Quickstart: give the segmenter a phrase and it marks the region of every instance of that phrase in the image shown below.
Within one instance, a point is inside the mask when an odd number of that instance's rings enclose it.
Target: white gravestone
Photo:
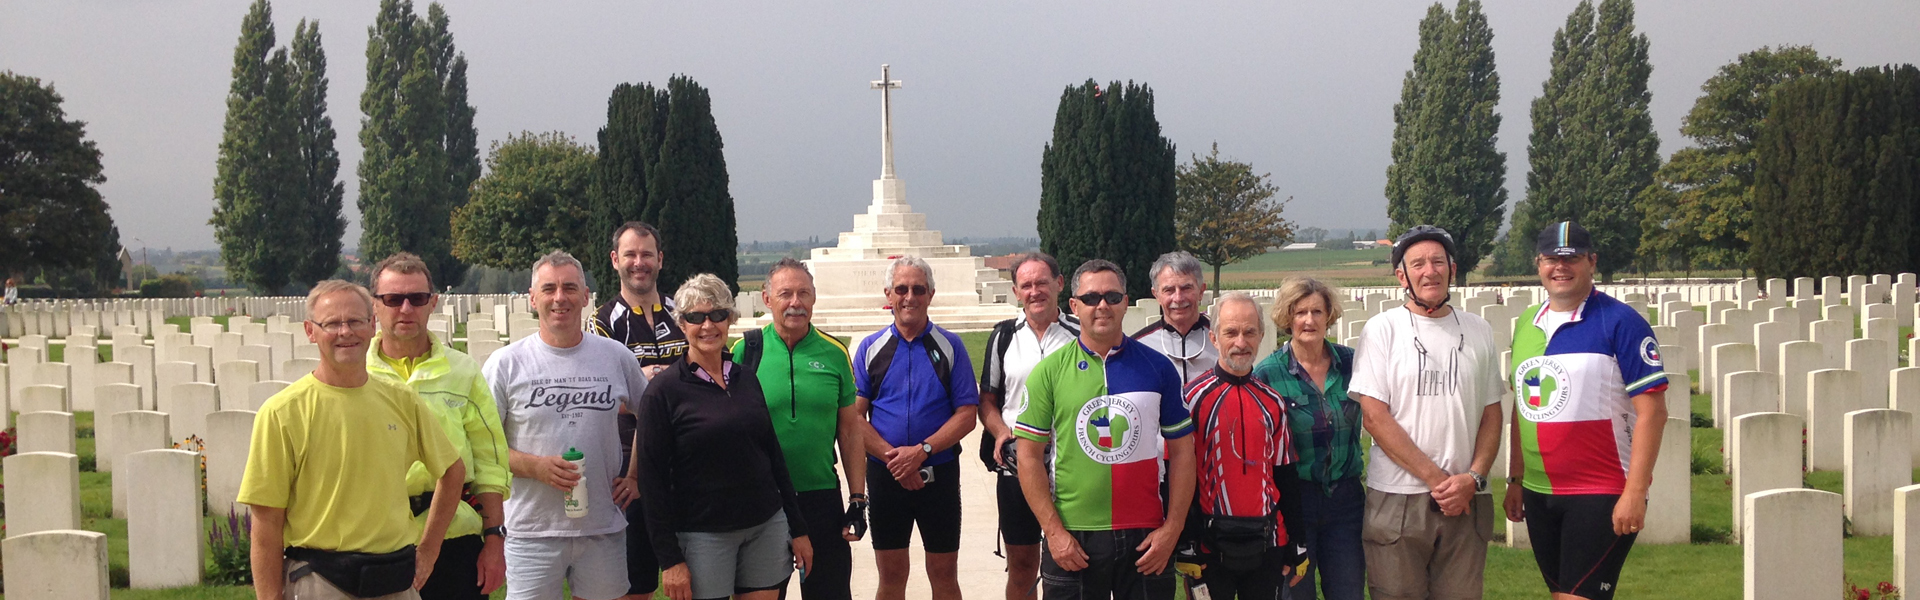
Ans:
[[[115,361],[131,364],[133,369],[133,384],[139,386],[143,391],[143,401],[147,407],[152,407],[156,400],[154,372],[155,356],[153,348],[145,346],[132,346],[122,349],[116,349]]]
[[[1899,335],[1897,319],[1889,318],[1871,318],[1862,322],[1861,333],[1859,337],[1884,341],[1894,346],[1896,354],[1902,340]]]
[[[258,364],[251,361],[236,361],[219,364],[216,370],[216,383],[219,393],[219,405],[221,410],[249,410],[248,387],[260,380]]]
[[[1755,413],[1736,418],[1727,435],[1729,456],[1734,520],[1740,522],[1744,509],[1743,497],[1757,492],[1786,488],[1800,488],[1803,483],[1803,461],[1802,440],[1804,420],[1786,413]],[[1742,532],[1737,528],[1733,533],[1737,543]]]
[[[316,358],[297,358],[284,362],[283,375],[285,381],[295,381],[309,374],[318,368],[320,361]]]
[[[1893,490],[1912,484],[1911,449],[1907,446],[1912,436],[1912,414],[1905,412],[1886,409],[1870,409],[1851,412],[1845,416],[1845,462],[1843,486],[1846,513],[1857,536],[1872,536],[1890,535],[1893,531]]]
[[[1758,361],[1758,370],[1769,373],[1780,373],[1778,346],[1784,343],[1795,340],[1794,326],[1790,323],[1773,322],[1755,324],[1753,337]]]
[[[126,460],[132,488],[140,490],[141,501],[129,504],[127,521],[130,585],[137,590],[199,585],[204,569],[206,546],[203,528],[199,457],[198,453],[181,450],[148,450],[127,455]]]
[[[78,456],[67,453],[37,452],[23,452],[4,458],[0,463],[0,471],[4,471],[5,503],[7,521],[6,536],[11,537],[43,531],[73,529],[81,529],[82,517],[79,491]]]
[[[159,363],[155,368],[156,388],[155,401],[155,410],[162,412],[171,412],[173,405],[173,389],[182,384],[200,381],[196,376],[196,367],[191,363],[180,361]]]
[[[1836,368],[1843,365],[1830,363],[1823,344],[1807,341],[1784,343],[1780,349],[1782,371],[1779,376],[1780,411],[1790,413],[1805,419],[1808,415],[1807,408],[1808,403],[1807,374],[1822,369]]]
[[[172,442],[168,429],[168,414],[152,411],[129,411],[110,416],[107,421],[115,439],[113,449],[115,462],[123,464],[126,456],[135,452],[171,448]],[[128,477],[114,477],[112,483],[112,516],[123,520],[127,515]]]
[[[109,472],[113,471],[114,445],[114,433],[109,425],[110,416],[118,413],[144,409],[141,388],[131,384],[108,384],[96,387],[96,398],[98,405],[94,418],[95,426],[94,438],[95,442],[96,470],[100,472]]]
[[[174,401],[173,410],[169,412],[169,430],[174,442],[181,442],[193,437],[198,437],[204,440],[206,432],[206,416],[219,410],[218,390],[214,384],[204,383],[188,383],[176,386],[173,391]]]
[[[0,547],[6,557],[4,577],[7,591],[16,597],[43,600],[108,600],[110,596],[108,545],[107,535],[99,532],[72,530],[50,530],[8,537]]]
[[[1893,560],[1894,575],[1891,582],[1901,590],[1913,590],[1915,585],[1920,585],[1920,485],[1908,485],[1894,491]]]
[[[24,412],[17,417],[18,453],[45,452],[71,454],[77,454],[75,435],[74,415],[66,412],[49,412]]]
[[[1711,352],[1711,375],[1703,374],[1703,376],[1719,379],[1725,374],[1743,371],[1757,370],[1757,358],[1753,344],[1747,343],[1728,343],[1715,346]],[[1725,397],[1718,393],[1718,386],[1715,386],[1715,392],[1710,396],[1714,399],[1713,416],[1715,423],[1723,423],[1727,417],[1724,403]]]
[[[248,387],[248,401],[250,407],[246,410],[258,411],[263,404],[274,395],[289,386],[291,382],[270,380],[258,382]]]
[[[1809,420],[1807,430],[1809,464],[1812,470],[1841,470],[1844,466],[1843,430],[1845,413],[1868,408],[1861,394],[1862,383],[1860,373],[1842,369],[1828,369],[1809,373]]]
[[[1744,596],[1745,600],[1804,600],[1829,597],[1844,584],[1843,561],[1842,496],[1829,492],[1805,489],[1762,491],[1744,498],[1745,508],[1741,526],[1743,530]]]
[[[236,332],[225,332],[214,337],[214,344],[212,348],[212,364],[216,365],[238,359],[238,349],[245,344],[243,335]]]
[[[98,363],[94,348],[90,346],[69,346],[65,359],[68,372],[67,379],[70,396],[69,401],[74,410],[90,412],[94,410],[93,387],[98,384],[95,372]]]
[[[236,514],[246,512],[246,507],[236,502],[247,459],[251,433],[256,413],[250,410],[222,410],[206,417],[207,429],[205,449],[207,476],[207,493],[209,514],[217,518],[224,517],[232,512]]]
[[[1758,371],[1741,371],[1727,374],[1723,383],[1724,403],[1729,422],[1736,421],[1742,416],[1756,413],[1783,412],[1778,389],[1780,376]]]
[[[1691,360],[1682,346],[1674,345],[1661,345],[1658,351],[1666,372],[1684,374],[1693,368]]]
[[[1882,340],[1866,339],[1855,339],[1846,343],[1847,355],[1846,368],[1860,373],[1862,384],[1861,390],[1863,402],[1862,408],[1886,408],[1888,404],[1889,373],[1897,366],[1897,360],[1892,345]]]
[[[1718,378],[1712,371],[1712,351],[1715,346],[1732,343],[1741,343],[1750,337],[1750,331],[1745,335],[1731,327],[1723,324],[1707,324],[1699,327],[1697,333],[1699,360],[1694,363],[1702,370],[1702,393],[1712,393],[1714,385],[1718,383]]]
[[[271,364],[273,369],[272,378],[282,380],[292,380],[285,375],[284,368],[284,363],[293,357],[295,343],[293,334],[281,332],[268,333],[268,345],[271,350],[272,360]]]
[[[1889,375],[1890,402],[1889,408],[1916,414],[1920,414],[1920,366],[1893,370]],[[1915,426],[1915,437],[1908,443],[1912,450],[1912,459],[1915,465],[1920,465],[1920,426]]]
[[[65,388],[51,385],[34,385],[23,388],[17,396],[11,407],[13,411],[23,414],[31,412],[71,412]]]
[[[1845,362],[1845,343],[1852,339],[1852,329],[1849,323],[1844,323],[1837,321],[1823,320],[1814,322],[1809,324],[1809,341],[1821,344],[1825,351],[1829,364],[1839,365]]]
[[[211,348],[197,345],[192,345],[176,349],[176,360],[192,363],[195,367],[194,381],[213,382],[213,375],[212,371],[213,361]]]
[[[1691,539],[1691,493],[1690,489],[1691,445],[1690,422],[1686,419],[1669,417],[1666,422],[1648,498],[1648,507],[1643,528],[1638,538],[1638,542],[1652,544],[1689,544]]]

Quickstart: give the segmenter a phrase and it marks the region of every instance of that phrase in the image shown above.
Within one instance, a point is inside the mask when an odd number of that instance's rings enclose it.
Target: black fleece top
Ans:
[[[797,500],[757,377],[727,359],[727,388],[706,380],[685,355],[655,376],[642,397],[638,417],[640,493],[652,545],[662,568],[685,562],[676,532],[729,532],[759,526],[784,508],[791,538],[805,535],[806,527],[798,509]]]

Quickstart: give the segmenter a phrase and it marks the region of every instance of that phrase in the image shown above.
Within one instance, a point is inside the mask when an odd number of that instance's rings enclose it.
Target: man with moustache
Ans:
[[[657,277],[664,260],[658,229],[644,222],[628,221],[614,230],[609,258],[619,280],[619,292],[597,310],[590,325],[594,334],[625,344],[649,379],[686,353],[688,342],[675,317],[676,308],[671,298],[659,293]],[[643,597],[651,594],[658,588],[659,566],[641,516],[641,502],[629,504],[625,511],[630,530],[626,547],[630,585],[628,594]],[[617,414],[621,449],[621,473],[626,471],[625,459],[631,455],[637,421],[635,416],[623,408]]]
[[[1164,356],[1124,334],[1120,324],[1127,306],[1123,271],[1109,261],[1094,258],[1075,270],[1071,306],[1083,325],[1076,344],[1050,354],[1036,365],[1026,381],[1029,402],[1016,421],[1018,473],[1023,493],[1042,528],[1047,550],[1041,566],[1043,595],[1048,600],[1170,600],[1175,594],[1175,579],[1169,562],[1180,539],[1195,487],[1193,423],[1183,402],[1177,372]],[[1050,441],[1055,449],[1051,461],[1042,458]],[[1167,484],[1163,496],[1161,465],[1165,458]]]
[[[426,329],[426,320],[438,303],[429,269],[418,256],[403,251],[378,262],[371,274],[379,332],[367,349],[367,370],[373,377],[412,388],[427,401],[468,471],[439,561],[421,594],[426,600],[483,598],[505,582],[503,499],[509,490],[508,452],[495,401],[476,361],[463,352],[452,349]],[[424,524],[423,513],[434,497],[435,483],[422,463],[415,463],[407,477],[407,493],[412,496],[416,523]]]
[[[935,291],[931,267],[921,258],[909,256],[896,259],[890,266],[886,294],[894,314],[894,324],[863,339],[853,357],[858,411],[867,417],[866,429],[861,432],[869,460],[867,485],[872,497],[873,548],[879,573],[877,600],[903,600],[912,563],[907,547],[917,523],[926,556],[926,569],[934,600],[959,600],[960,594],[957,571],[961,510],[957,444],[973,427],[979,397],[969,357],[960,337],[931,323],[926,312]]]
[[[1488,540],[1491,536],[1493,507],[1485,480],[1500,443],[1501,368],[1489,325],[1481,317],[1451,308],[1449,287],[1455,272],[1453,239],[1442,229],[1422,224],[1400,236],[1391,252],[1395,275],[1410,297],[1405,304],[1368,319],[1357,344],[1349,393],[1361,406],[1364,428],[1375,440],[1367,473],[1366,509],[1362,539],[1371,598],[1383,600],[1407,598],[1481,598]]]
[[[374,330],[371,298],[364,288],[342,280],[326,280],[316,285],[307,297],[308,320],[302,324],[307,335],[320,349],[320,366],[264,402],[255,421],[237,502],[248,505],[252,526],[250,561],[256,597],[263,599],[296,598],[340,599],[353,598],[414,599],[432,574],[467,472],[433,410],[410,388],[369,376],[366,368],[367,344]],[[416,529],[406,490],[409,469],[417,464],[437,482],[424,525]]]
[[[848,348],[836,338],[810,325],[816,287],[805,264],[788,256],[772,266],[761,295],[774,321],[768,327],[747,332],[730,349],[735,363],[754,369],[761,387],[811,541],[813,556],[810,570],[799,586],[805,600],[845,600],[850,598],[851,550],[849,542],[859,540],[866,530],[866,460],[862,460],[864,420],[855,404],[856,392]],[[845,472],[850,502],[843,507],[835,461],[836,446]]]
[[[1218,360],[1218,353],[1209,340],[1211,324],[1198,305],[1206,290],[1201,264],[1192,254],[1183,251],[1165,253],[1156,259],[1148,271],[1153,284],[1151,292],[1161,307],[1161,320],[1134,333],[1132,337],[1168,357],[1176,368],[1183,383],[1210,371]]]
[[[565,584],[575,598],[585,600],[640,599],[629,594],[626,521],[621,512],[637,495],[637,481],[630,455],[624,473],[615,407],[635,411],[648,380],[626,346],[604,337],[585,335],[581,326],[588,290],[581,263],[563,251],[553,251],[533,263],[530,296],[539,317],[539,331],[492,354],[483,370],[497,403],[510,452],[513,486],[506,506],[508,599],[523,600],[557,598]],[[562,502],[569,491],[587,504],[587,515],[569,519]],[[572,450],[584,455],[584,466],[578,469],[562,455]]]
[[[1016,421],[1027,403],[1026,378],[1045,355],[1074,343],[1080,332],[1078,318],[1059,309],[1057,302],[1064,281],[1055,258],[1039,252],[1020,255],[1013,264],[1014,291],[1022,306],[1021,316],[996,323],[988,337],[980,384],[980,421],[985,430],[979,455],[989,470],[999,474],[996,490],[1000,532],[1005,541],[1008,576],[1005,589],[1007,600],[1031,600],[1039,573],[1041,529],[1022,492],[1011,450],[1014,435],[1010,424]]]

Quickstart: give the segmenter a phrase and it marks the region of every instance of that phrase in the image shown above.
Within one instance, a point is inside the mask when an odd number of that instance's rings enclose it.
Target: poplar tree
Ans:
[[[1154,258],[1175,248],[1176,156],[1174,145],[1160,134],[1151,90],[1144,84],[1114,82],[1104,89],[1091,79],[1082,84],[1064,89],[1057,111],[1052,138],[1043,151],[1040,207],[1036,219],[1042,250],[1056,257],[1067,270],[1095,257],[1110,260],[1127,272],[1127,294],[1134,299],[1151,297],[1147,272]]]
[[[215,207],[209,224],[213,225],[230,280],[243,282],[256,291],[274,293],[287,285],[299,261],[302,245],[288,241],[304,238],[303,222],[288,215],[297,214],[299,185],[294,180],[296,139],[288,118],[293,94],[289,83],[289,58],[286,49],[274,50],[275,38],[270,5],[264,0],[256,0],[243,20],[240,39],[235,50],[223,137],[216,165]]]
[[[1646,35],[1634,33],[1632,0],[1602,0],[1597,15],[1590,0],[1583,0],[1554,37],[1550,76],[1543,86],[1543,95],[1532,102],[1527,198],[1516,205],[1509,234],[1496,259],[1496,271],[1509,274],[1530,272],[1534,238],[1539,229],[1552,222],[1574,219],[1592,234],[1603,279],[1610,281],[1615,272],[1633,263],[1641,235],[1636,199],[1651,183],[1660,162],[1657,137],[1652,128],[1647,81],[1651,71]]]
[[[358,203],[363,218],[359,254],[375,259],[405,250],[421,256],[444,285],[459,285],[466,269],[452,253],[450,217],[457,205],[464,204],[472,181],[467,175],[478,173],[477,152],[468,153],[477,134],[472,131],[473,110],[465,101],[465,60],[455,50],[445,13],[437,3],[430,5],[428,18],[416,17],[411,0],[382,0],[375,24],[368,29],[367,84],[361,99],[363,157],[357,170],[361,181]]]
[[[297,169],[292,180],[297,188],[293,195],[294,206],[286,218],[298,222],[301,243],[296,246],[297,259],[292,275],[294,281],[310,284],[329,278],[338,270],[346,223],[343,213],[344,186],[338,178],[340,162],[335,143],[336,133],[327,111],[326,97],[328,86],[325,57],[318,22],[302,20],[297,27],[291,46],[288,78],[292,87],[291,106],[287,112],[295,132]]]
[[[1468,276],[1493,248],[1496,234],[1505,217],[1505,154],[1496,149],[1501,118],[1494,110],[1499,101],[1499,83],[1491,42],[1493,35],[1477,0],[1461,0],[1451,14],[1439,3],[1433,4],[1419,26],[1420,44],[1403,82],[1400,102],[1394,108],[1395,129],[1386,188],[1391,238],[1417,225],[1430,224],[1446,229],[1456,242],[1456,284],[1465,285]]]

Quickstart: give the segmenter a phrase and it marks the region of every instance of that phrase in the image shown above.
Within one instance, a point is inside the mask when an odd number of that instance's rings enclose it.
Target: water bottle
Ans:
[[[582,476],[575,486],[563,496],[563,505],[568,518],[582,518],[588,514],[587,481],[584,470],[585,456],[575,448],[571,448],[560,457],[572,464],[576,472]]]

